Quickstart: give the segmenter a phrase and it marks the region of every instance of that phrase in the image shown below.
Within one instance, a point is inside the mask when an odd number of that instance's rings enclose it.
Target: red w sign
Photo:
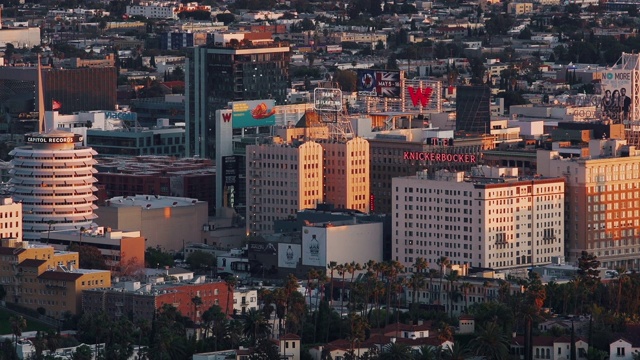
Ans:
[[[232,113],[230,112],[226,112],[228,113],[222,113],[223,122],[228,123],[226,122],[230,122],[232,118]]]
[[[426,107],[429,103],[433,90],[433,88],[429,87],[422,89],[419,88],[407,87],[413,106],[419,106]]]

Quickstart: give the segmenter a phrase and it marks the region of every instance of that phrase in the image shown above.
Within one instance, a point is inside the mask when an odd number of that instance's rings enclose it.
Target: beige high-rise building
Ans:
[[[247,213],[247,231],[254,235],[274,232],[273,220],[286,218],[294,215],[300,210],[314,208],[323,201],[323,148],[317,142],[309,141],[300,145],[282,144],[250,145],[246,149]]]
[[[369,145],[368,141],[362,138],[354,138],[345,142],[335,142],[329,141],[320,143],[324,150],[324,172],[325,202],[333,204],[337,208],[358,210],[368,214],[370,201],[369,162],[370,158],[369,153]]]
[[[445,256],[455,265],[501,269],[515,269],[548,264],[564,256],[564,178],[518,177],[518,168],[493,168],[484,166],[473,176],[468,173],[441,170],[430,176],[425,172],[415,176],[394,178],[392,182],[393,208],[393,227],[392,258],[402,264],[411,272],[417,257],[425,258],[432,268],[437,268],[437,260]]]
[[[608,268],[625,267],[629,269],[640,269],[640,151],[633,146],[627,146],[625,140],[598,140],[589,141],[590,156],[577,158],[561,158],[557,151],[538,151],[537,168],[539,173],[545,176],[563,176],[566,180],[566,215],[567,227],[565,243],[569,262],[575,262],[583,250],[596,255],[603,266]]]

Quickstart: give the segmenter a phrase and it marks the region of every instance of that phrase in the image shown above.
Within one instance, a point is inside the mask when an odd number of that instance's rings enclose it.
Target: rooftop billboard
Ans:
[[[401,98],[401,71],[372,70],[368,69],[357,69],[357,87],[358,95],[388,98]]]
[[[268,100],[236,101],[231,103],[232,111],[232,128],[241,128],[265,126],[270,126],[275,125],[275,100],[270,99]]]

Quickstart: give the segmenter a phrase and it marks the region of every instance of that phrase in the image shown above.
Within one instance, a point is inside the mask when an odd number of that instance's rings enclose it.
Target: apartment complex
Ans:
[[[355,138],[344,142],[338,141],[324,141],[320,143],[324,151],[324,183],[325,193],[324,202],[330,203],[339,209],[352,209],[368,213],[370,204],[370,185],[369,178],[370,166],[369,145],[368,141],[362,138]]]
[[[439,258],[445,255],[454,264],[497,269],[512,269],[552,263],[554,257],[564,257],[564,178],[519,177],[517,168],[501,168],[477,167],[475,173],[439,171],[432,177],[424,172],[410,177],[394,178],[392,186],[393,198],[393,231],[392,258],[400,262],[411,271],[416,257],[422,257],[435,267]]]
[[[16,203],[9,197],[0,198],[0,239],[22,239],[22,204]]]
[[[104,286],[99,289],[92,289],[83,292],[82,297],[83,312],[91,314],[103,311],[110,316],[116,318],[124,316],[132,316],[134,321],[141,319],[152,321],[155,313],[166,305],[170,305],[174,307],[184,316],[188,317],[196,323],[200,323],[202,313],[214,305],[218,305],[225,312],[232,313],[234,307],[226,305],[231,301],[232,297],[225,282],[220,280],[213,281],[207,280],[203,275],[190,280],[181,282],[177,281],[155,284],[146,284],[138,282],[126,282],[117,287]],[[200,305],[195,305],[192,299],[198,296],[202,301]]]
[[[111,286],[111,271],[101,270],[78,269],[79,259],[79,254],[75,252],[57,251],[51,246],[31,243],[12,239],[3,239],[0,249],[0,282],[4,287],[7,293],[5,301],[35,310],[41,307],[45,309],[47,315],[56,318],[62,318],[65,313],[78,314],[81,309],[81,294],[83,290]]]
[[[566,248],[569,261],[576,261],[583,250],[595,254],[601,262],[603,267],[611,268],[622,267],[637,269],[640,267],[640,240],[638,236],[640,230],[640,151],[633,146],[627,146],[625,140],[606,140],[596,139],[589,142],[589,156],[583,157],[561,158],[557,151],[539,151],[537,156],[538,172],[545,176],[564,177],[566,181]]]
[[[97,171],[92,167],[95,163],[93,156],[98,154],[89,147],[75,146],[82,141],[80,136],[69,132],[54,129],[46,133],[35,133],[25,135],[26,146],[14,148],[9,154],[13,156],[10,184],[14,200],[21,202],[24,210],[23,231],[25,239],[40,239],[40,233],[51,230],[52,225],[58,230],[67,230],[89,228],[96,216],[92,211],[97,207],[92,203],[97,199],[94,195],[96,178],[92,175]]]
[[[246,147],[247,201],[247,231],[254,233],[273,233],[273,221],[295,215],[298,211],[309,208],[313,208],[323,201],[323,149],[321,145],[312,141],[298,145],[282,144],[253,145]]]

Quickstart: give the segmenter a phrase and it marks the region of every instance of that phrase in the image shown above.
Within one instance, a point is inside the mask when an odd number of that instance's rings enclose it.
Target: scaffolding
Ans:
[[[640,54],[626,53],[622,53],[621,57],[611,70],[626,70],[630,71],[632,84],[631,87],[631,105],[628,118],[623,121],[625,128],[625,135],[628,145],[640,146]]]

